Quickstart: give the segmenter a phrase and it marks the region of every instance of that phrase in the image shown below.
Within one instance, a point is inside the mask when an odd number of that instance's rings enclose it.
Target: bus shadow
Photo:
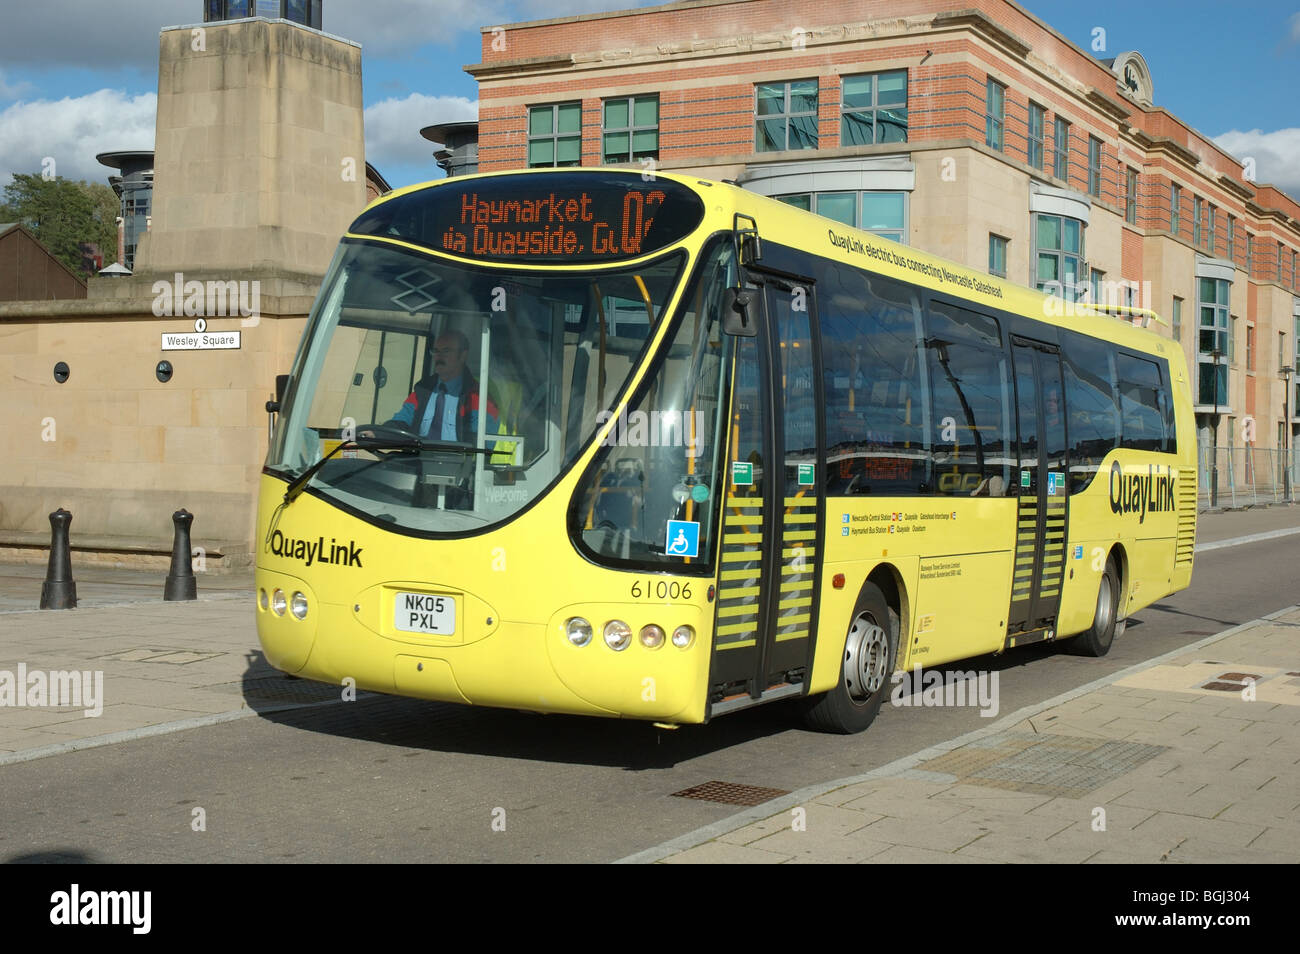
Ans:
[[[641,771],[662,769],[728,748],[800,728],[797,712],[788,704],[776,703],[721,718],[708,725],[686,725],[674,730],[659,728],[648,722],[474,707],[365,693],[352,702],[258,713],[263,720],[304,731],[413,750],[454,754],[467,754],[563,764],[579,764]]]

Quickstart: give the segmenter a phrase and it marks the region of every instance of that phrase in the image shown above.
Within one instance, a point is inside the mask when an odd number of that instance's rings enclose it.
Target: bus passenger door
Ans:
[[[1060,603],[1066,552],[1067,504],[1065,412],[1060,352],[1057,346],[1012,336],[1020,470],[1011,484],[1018,499],[1015,554],[1006,646],[1011,646],[1053,638]]]
[[[812,336],[814,301],[812,284],[764,277],[750,307],[758,325],[758,336],[738,339],[732,393],[730,449],[723,506],[723,530],[718,582],[716,629],[710,684],[711,715],[789,695],[802,694],[811,662],[815,630],[815,598],[821,552],[822,486],[817,367]]]

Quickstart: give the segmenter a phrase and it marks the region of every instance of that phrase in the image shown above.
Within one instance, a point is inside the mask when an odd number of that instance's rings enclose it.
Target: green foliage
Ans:
[[[74,272],[85,277],[79,244],[85,242],[97,243],[107,265],[115,258],[117,241],[115,220],[120,211],[120,202],[113,190],[105,184],[71,181],[61,177],[47,179],[38,174],[16,174],[4,190],[4,205],[0,207],[0,222],[19,222],[31,231],[53,256]]]

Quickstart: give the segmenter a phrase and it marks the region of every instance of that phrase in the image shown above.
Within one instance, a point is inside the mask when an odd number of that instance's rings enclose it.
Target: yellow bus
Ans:
[[[1104,655],[1128,614],[1190,583],[1196,515],[1195,437],[1188,374],[1179,346],[1112,316],[1063,313],[1058,300],[723,183],[605,168],[474,175],[401,190],[374,201],[343,237],[273,409],[280,411],[260,486],[256,624],[267,660],[286,673],[388,693],[459,703],[690,724],[773,700],[792,699],[816,729],[858,732],[873,720],[896,672],[1063,638],[1085,653]]]

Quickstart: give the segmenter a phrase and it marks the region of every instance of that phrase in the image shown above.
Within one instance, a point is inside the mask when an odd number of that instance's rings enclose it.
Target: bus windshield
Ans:
[[[686,255],[676,251],[647,264],[572,272],[476,268],[386,243],[345,240],[326,280],[292,374],[292,382],[268,458],[269,469],[295,479],[348,440],[362,441],[362,447],[345,447],[311,474],[308,489],[375,521],[423,533],[472,533],[513,516],[537,498],[575,459],[636,368],[680,278]]]

